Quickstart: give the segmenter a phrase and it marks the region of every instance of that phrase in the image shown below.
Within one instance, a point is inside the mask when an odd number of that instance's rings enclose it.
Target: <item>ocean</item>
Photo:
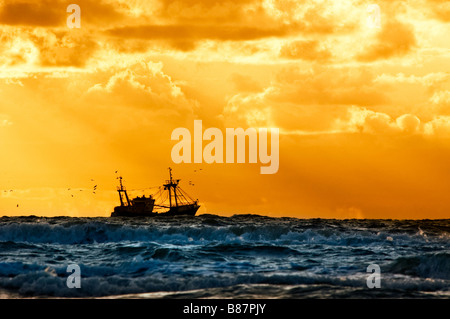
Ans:
[[[450,220],[355,220],[276,218],[254,215],[238,215],[227,217],[206,214],[193,217],[163,217],[143,219],[117,218],[27,217],[0,217],[0,298],[175,298],[179,299],[216,298],[278,298],[282,299],[313,298],[450,298]]]

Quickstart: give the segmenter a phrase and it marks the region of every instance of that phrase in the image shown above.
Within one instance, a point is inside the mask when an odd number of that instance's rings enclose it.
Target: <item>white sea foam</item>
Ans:
[[[0,292],[7,296],[35,296],[90,297],[153,293],[152,297],[167,294],[200,297],[211,296],[220,297],[277,296],[282,297],[328,297],[334,293],[342,297],[364,297],[447,296],[450,285],[450,258],[448,237],[449,221],[422,221],[306,220],[245,215],[228,218],[208,215],[191,218],[163,218],[136,220],[96,218],[0,218]],[[365,269],[372,262],[381,266],[381,288],[376,291],[367,290]],[[68,264],[79,264],[81,271],[81,289],[69,289],[66,285]]]

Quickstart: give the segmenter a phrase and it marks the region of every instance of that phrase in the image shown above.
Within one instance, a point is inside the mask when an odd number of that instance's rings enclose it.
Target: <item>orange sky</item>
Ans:
[[[115,171],[120,170],[128,189],[160,186],[168,176],[167,167],[171,166],[184,189],[201,203],[200,213],[227,215],[247,213],[275,216],[338,218],[450,218],[450,3],[438,0],[329,1],[225,0],[132,0],[108,1],[90,0],[56,1],[9,0],[0,2],[0,116],[0,215],[30,215],[108,216],[117,202]],[[261,164],[173,164],[171,132],[178,127],[193,129],[193,119],[203,120],[203,128],[275,127],[280,129],[279,170],[275,175],[260,175]],[[72,2],[81,7],[81,29],[68,29],[66,8]],[[377,4],[380,9],[380,28],[369,27],[369,4]]]

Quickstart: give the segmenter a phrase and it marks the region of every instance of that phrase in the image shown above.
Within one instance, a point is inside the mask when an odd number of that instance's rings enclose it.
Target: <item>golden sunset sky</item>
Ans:
[[[59,1],[9,0],[0,2],[0,215],[77,216],[109,216],[114,206],[118,204],[116,170],[121,174],[129,190],[161,185],[168,177],[167,167],[171,166],[183,189],[201,202],[199,213],[228,215],[249,213],[272,216],[290,216],[302,218],[450,218],[450,2],[437,0],[332,1],[246,0],[234,1],[202,0],[132,0],[110,1],[88,0]],[[203,128],[279,128],[279,171],[271,175],[260,174],[261,164],[173,164],[171,132],[178,127],[193,129],[193,119],[203,120]],[[66,8],[73,2],[81,7],[81,28],[68,29]],[[375,3],[380,9],[380,28],[369,24],[374,14],[366,9]]]

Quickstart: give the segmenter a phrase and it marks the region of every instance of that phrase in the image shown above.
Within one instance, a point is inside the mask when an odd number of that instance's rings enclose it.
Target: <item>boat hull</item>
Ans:
[[[184,215],[191,216],[195,216],[195,215],[198,210],[200,206],[196,204],[191,204],[187,205],[184,205],[176,207],[171,207],[168,212],[158,214],[156,215],[173,216],[180,216]]]
[[[171,207],[167,212],[157,213],[156,212],[143,210],[143,211],[133,209],[133,207],[125,206],[119,206],[115,207],[114,212],[111,213],[111,217],[145,217],[168,216],[195,216],[195,215],[200,207],[200,205],[194,204],[190,204],[188,205],[184,205],[176,207]]]
[[[158,214],[156,213],[151,210],[140,210],[136,209],[132,206],[117,206],[111,214],[111,217],[152,217],[156,215]]]

